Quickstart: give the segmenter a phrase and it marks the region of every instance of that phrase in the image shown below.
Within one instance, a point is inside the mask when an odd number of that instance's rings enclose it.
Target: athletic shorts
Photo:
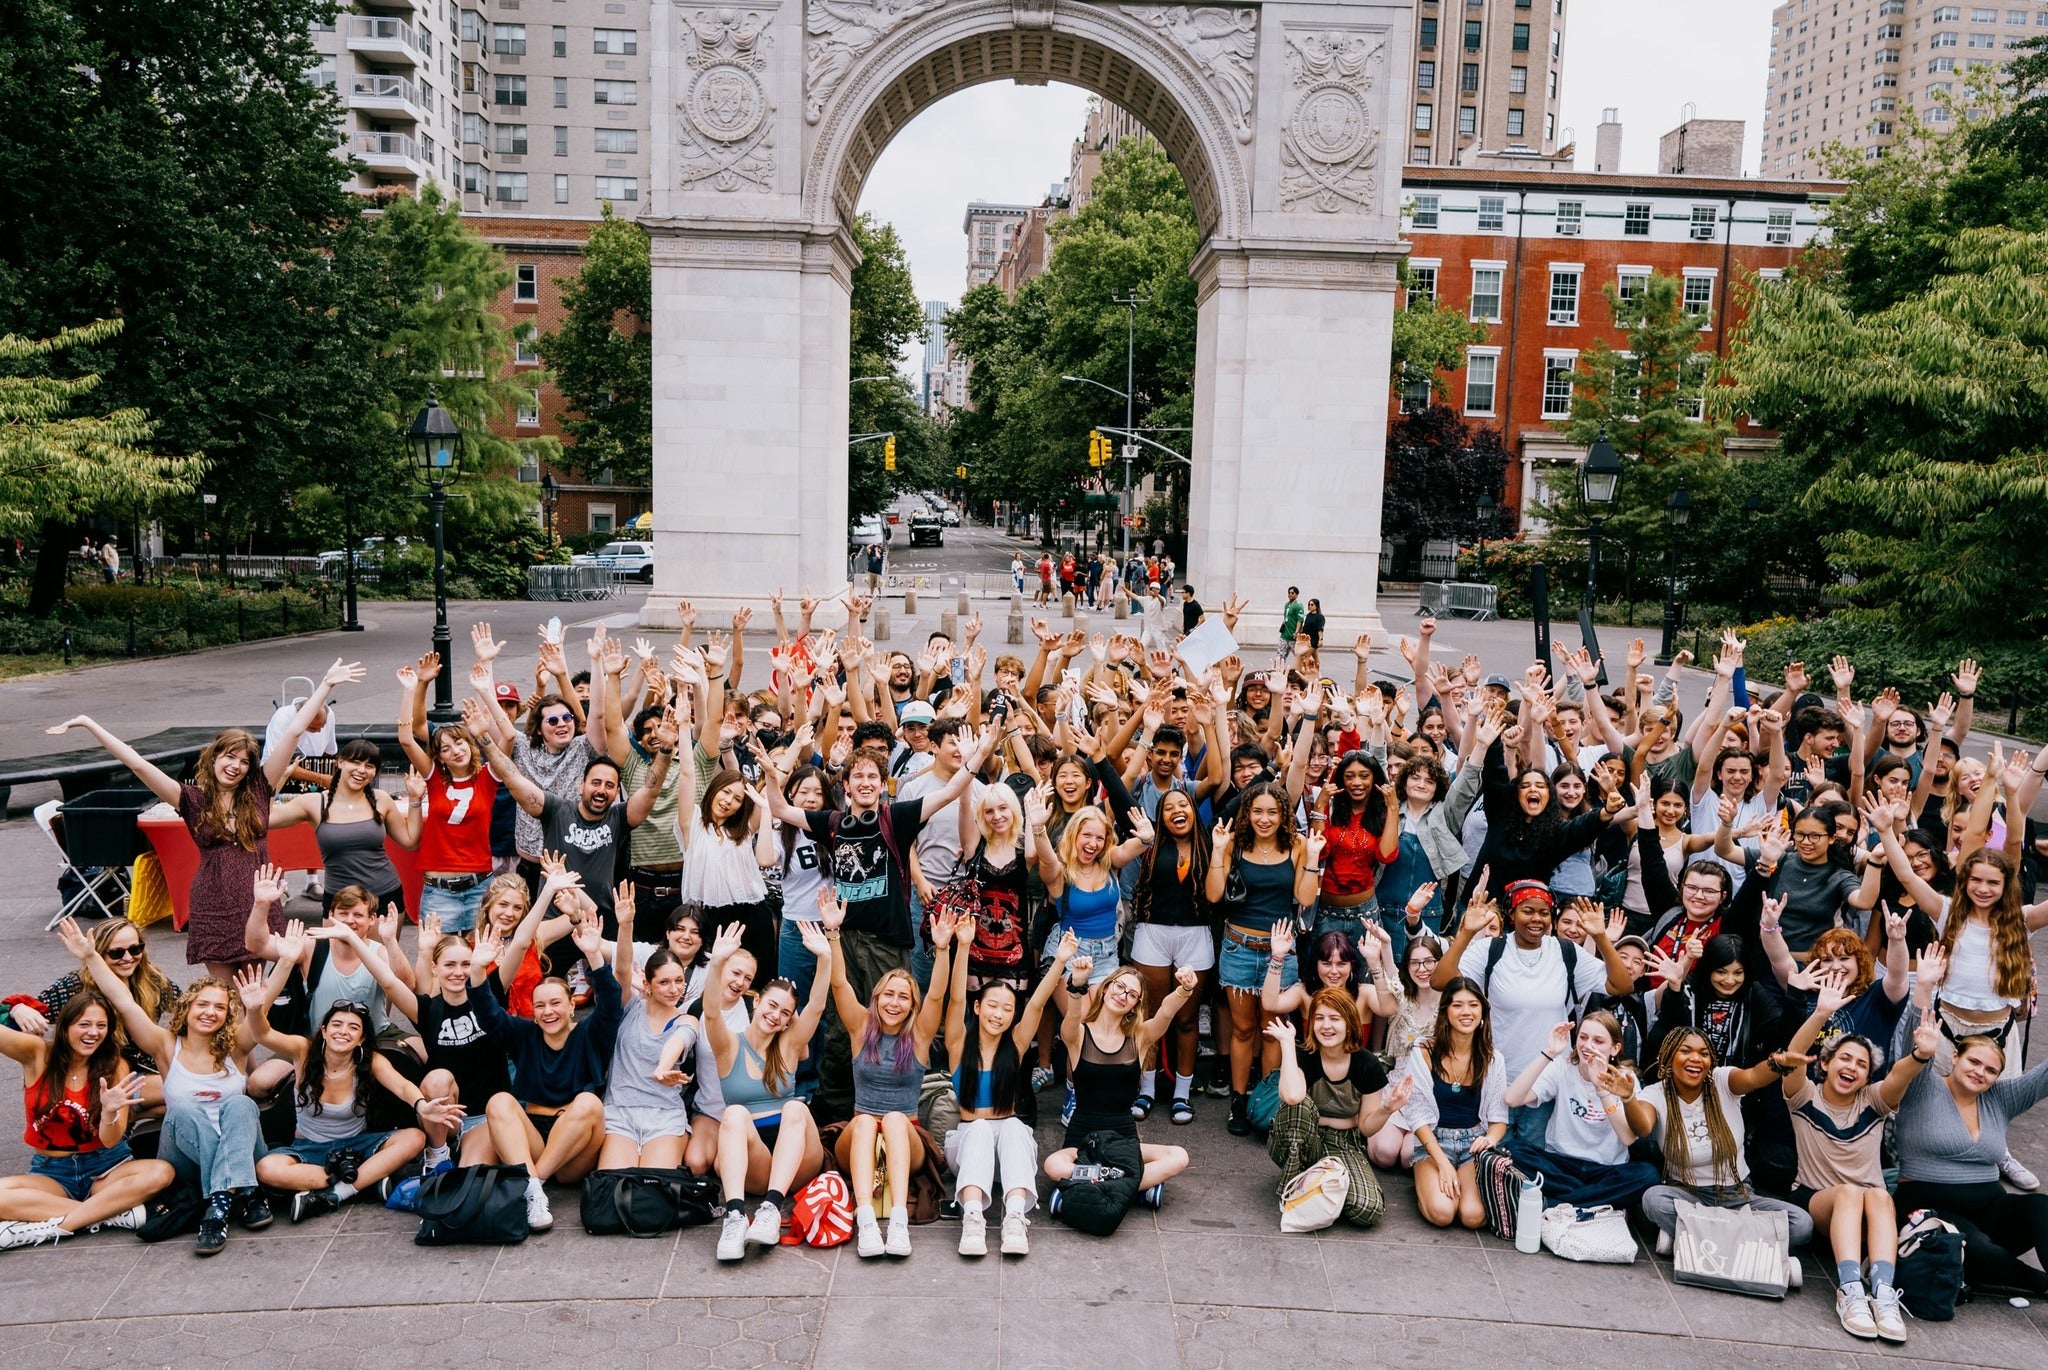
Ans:
[[[1132,955],[1133,962],[1141,966],[1183,968],[1200,972],[1212,969],[1216,963],[1214,934],[1207,926],[1178,926],[1143,923],[1133,928]]]
[[[687,1136],[691,1130],[688,1111],[680,1105],[670,1108],[624,1105],[606,1105],[604,1134],[621,1136],[642,1147],[659,1138]]]

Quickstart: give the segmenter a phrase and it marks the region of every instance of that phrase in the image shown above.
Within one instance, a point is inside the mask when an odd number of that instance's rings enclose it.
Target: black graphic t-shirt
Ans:
[[[880,809],[865,815],[822,810],[806,814],[809,832],[825,854],[838,897],[848,905],[844,930],[869,933],[894,946],[907,947],[913,944],[908,902],[909,875],[898,855],[913,847],[923,826],[923,799],[908,799],[888,804],[888,819],[895,852],[883,838]]]
[[[505,1050],[487,1036],[475,1009],[478,996],[499,993],[495,974],[480,985],[473,985],[463,1005],[449,1006],[440,994],[419,998],[420,1019],[417,1025],[426,1048],[428,1069],[446,1069],[454,1076],[462,1105],[470,1114],[479,1114],[492,1095],[510,1090],[510,1077]]]
[[[581,890],[592,898],[609,928],[614,904],[613,886],[617,878],[618,853],[624,846],[628,831],[625,802],[616,802],[596,821],[583,818],[578,802],[547,796],[541,818],[546,851],[561,853],[568,870],[582,876]]]

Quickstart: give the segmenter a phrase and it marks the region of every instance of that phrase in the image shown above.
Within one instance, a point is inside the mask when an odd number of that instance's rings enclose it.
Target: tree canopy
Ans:
[[[584,474],[610,469],[615,480],[642,485],[652,480],[652,435],[651,268],[647,233],[638,223],[617,219],[608,200],[584,247],[580,271],[561,285],[565,316],[561,329],[539,336],[538,347],[568,408],[561,425],[574,441],[564,449],[564,460]]]

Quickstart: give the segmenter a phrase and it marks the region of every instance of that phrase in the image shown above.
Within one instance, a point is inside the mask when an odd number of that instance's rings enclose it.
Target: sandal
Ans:
[[[1191,1124],[1195,1118],[1195,1114],[1189,1099],[1175,1098],[1172,1103],[1170,1117],[1171,1122],[1176,1125],[1182,1125]]]
[[[1135,1099],[1130,1110],[1133,1118],[1137,1120],[1143,1120],[1149,1116],[1154,1104],[1153,1098],[1145,1094],[1139,1094]]]

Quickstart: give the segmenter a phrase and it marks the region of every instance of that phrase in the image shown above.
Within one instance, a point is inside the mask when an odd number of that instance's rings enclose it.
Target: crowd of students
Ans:
[[[1399,681],[1373,679],[1368,638],[1349,645],[1350,679],[1306,631],[1270,662],[1190,669],[1164,644],[1033,626],[1035,656],[987,655],[978,618],[910,655],[867,640],[870,601],[849,592],[838,632],[772,602],[776,642],[747,688],[746,611],[700,640],[690,605],[670,655],[596,631],[581,674],[544,629],[531,691],[496,677],[504,643],[476,624],[461,723],[427,726],[432,654],[400,670],[403,778],[384,785],[376,746],[348,742],[317,793],[283,794],[297,736],[361,670],[339,661],[265,749],[248,733],[222,732],[180,784],[86,717],[58,726],[86,728],[183,816],[200,850],[185,956],[205,973],[180,990],[125,922],[60,932],[81,968],[12,1010],[0,1047],[23,1065],[32,1173],[0,1182],[0,1250],[147,1220],[147,1201],[182,1176],[206,1197],[198,1251],[221,1250],[230,1227],[305,1220],[450,1165],[523,1165],[529,1228],[551,1226],[549,1186],[636,1165],[716,1176],[720,1260],[780,1241],[793,1194],[829,1167],[851,1184],[860,1256],[908,1255],[911,1180],[934,1166],[952,1173],[962,1255],[1025,1253],[1043,1178],[1057,1204],[1127,1145],[1138,1203],[1157,1205],[1191,1156],[1138,1130],[1156,1111],[1185,1126],[1210,1092],[1227,1099],[1227,1131],[1263,1141],[1281,1184],[1329,1157],[1350,1177],[1343,1219],[1370,1227],[1385,1211],[1378,1171],[1412,1170],[1419,1214],[1435,1226],[1484,1226],[1479,1161],[1502,1147],[1553,1203],[1629,1208],[1666,1250],[1682,1203],[1783,1210],[1793,1245],[1824,1237],[1847,1332],[1900,1342],[1899,1220],[1926,1208],[1962,1231],[1973,1286],[2047,1294],[2048,1198],[2007,1145],[2007,1124],[2048,1092],[2048,1064],[2021,1069],[2038,981],[2029,939],[2048,914],[2031,896],[2044,849],[2027,817],[2045,774],[2023,754],[1962,759],[1979,672],[1968,660],[1924,717],[1888,690],[1859,703],[1849,661],[1829,664],[1830,696],[1795,662],[1780,689],[1746,680],[1741,642],[1724,637],[1689,717],[1678,662],[1659,680],[1634,642],[1605,694],[1604,663],[1576,650],[1513,679],[1437,660],[1426,618]],[[311,822],[328,867],[322,924],[290,922],[266,832]],[[419,853],[425,893],[408,911],[385,841]],[[1066,1123],[1062,1147],[1037,1155],[1040,1098]],[[291,1108],[291,1140],[264,1144],[263,1103]],[[151,1160],[128,1145],[144,1118],[162,1119]]]

